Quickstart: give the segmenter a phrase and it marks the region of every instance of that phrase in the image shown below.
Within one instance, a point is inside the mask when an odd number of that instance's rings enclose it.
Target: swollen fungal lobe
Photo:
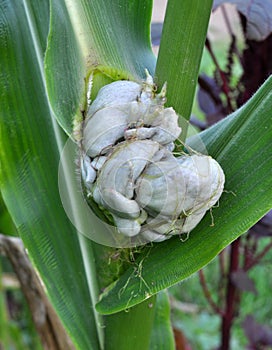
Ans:
[[[130,238],[139,235],[147,241],[163,241],[172,235],[191,231],[199,222],[205,214],[218,200],[223,190],[224,182],[224,174],[219,164],[211,157],[197,154],[175,157],[172,153],[174,146],[174,142],[180,135],[181,129],[178,125],[178,116],[172,108],[164,108],[165,96],[165,87],[160,94],[155,94],[152,78],[148,74],[146,83],[140,84],[128,81],[118,81],[105,86],[101,89],[89,109],[83,128],[83,152],[81,160],[81,171],[87,194],[104,210],[110,213],[119,232]]]

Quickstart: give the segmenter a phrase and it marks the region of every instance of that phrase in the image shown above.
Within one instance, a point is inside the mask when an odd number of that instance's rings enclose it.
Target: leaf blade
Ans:
[[[150,334],[152,328],[155,311],[156,297],[154,296],[144,302],[126,311],[128,312],[123,311],[117,314],[106,317],[105,323],[106,327],[105,335],[107,347],[110,350],[117,350],[115,349],[125,350],[129,349],[138,350],[149,349]]]
[[[198,73],[204,45],[212,3],[212,0],[200,0],[194,1],[194,8],[192,12],[192,2],[188,1],[169,0],[167,7],[157,64],[156,67],[155,76],[158,80],[158,85],[161,86],[166,80],[167,84],[167,105],[172,106],[181,117],[179,121],[181,127],[183,127],[183,132],[182,137],[186,138],[186,131],[188,126],[186,122],[190,117],[193,100],[198,77]],[[173,36],[173,28],[175,28],[175,33]]]
[[[72,132],[72,125],[75,114],[81,119],[81,113],[86,107],[86,88],[90,73],[94,71],[99,72],[113,80],[129,79],[140,80],[144,77],[144,69],[147,68],[153,75],[155,64],[155,57],[152,52],[150,42],[150,22],[152,6],[152,1],[141,0],[130,2],[124,0],[114,1],[93,1],[91,5],[88,0],[81,0],[76,2],[69,0],[51,0],[52,13],[48,48],[45,57],[47,86],[50,102],[60,124],[70,136]]]
[[[150,350],[165,350],[163,349],[174,350],[175,348],[175,343],[173,331],[170,319],[170,311],[171,313],[170,303],[167,291],[162,291],[157,294],[156,307],[153,328],[151,337],[150,342]]]
[[[99,344],[92,310],[86,311],[86,305],[91,305],[78,238],[75,230],[67,218],[58,195],[58,185],[57,180],[59,156],[59,146],[65,137],[51,119],[51,111],[46,97],[42,67],[42,54],[47,33],[44,29],[36,30],[35,25],[44,25],[44,21],[39,22],[38,18],[48,18],[49,14],[45,12],[44,1],[39,8],[37,3],[31,7],[30,3],[10,1],[2,4],[0,20],[2,30],[0,38],[1,51],[4,53],[1,59],[3,70],[0,80],[2,94],[1,125],[1,172],[0,176],[3,198],[34,263],[37,267],[45,283],[50,298],[61,317],[70,334],[76,342],[79,348],[99,349]],[[72,302],[78,300],[77,304]],[[64,238],[68,235],[69,239]]]
[[[211,261],[221,250],[246,231],[272,208],[272,154],[271,149],[272,127],[272,77],[270,77],[247,104],[230,116],[219,123],[200,134],[211,156],[215,157],[224,169],[226,176],[225,192],[222,196],[219,207],[213,209],[213,217],[215,225],[211,227],[212,221],[208,213],[196,228],[192,232],[188,240],[182,244],[176,236],[168,241],[157,244],[152,248],[147,248],[147,252],[140,258],[142,266],[142,277],[145,282],[145,286],[141,286],[141,279],[130,269],[103,294],[100,301],[97,305],[97,310],[104,314],[113,313],[124,308],[124,302],[131,306],[145,299],[146,292],[151,295],[188,277]],[[126,290],[122,295],[122,300],[118,300],[115,294],[125,286]],[[129,300],[128,296],[134,295],[133,301]],[[194,140],[191,140],[190,145],[194,147]]]
[[[219,6],[225,3],[231,3],[236,5],[238,11],[244,15],[247,19],[246,33],[246,37],[250,40],[254,40],[259,41],[265,40],[272,32],[272,3],[268,1],[256,0],[214,0],[214,7],[215,9]]]

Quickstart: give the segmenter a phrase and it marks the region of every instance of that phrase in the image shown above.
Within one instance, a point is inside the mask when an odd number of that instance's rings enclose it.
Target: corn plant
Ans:
[[[272,206],[271,148],[272,128],[272,79],[268,79],[245,105],[220,122],[201,133],[186,139],[186,135],[211,8],[213,0],[169,0],[163,30],[158,59],[152,52],[150,42],[150,24],[152,1],[146,0],[123,1],[54,0],[31,2],[24,0],[0,0],[1,96],[1,194],[34,265],[42,279],[48,295],[77,349],[174,349],[174,340],[171,328],[169,303],[165,289],[185,279],[210,262],[219,252],[254,225]],[[149,237],[146,242],[121,244],[122,236],[116,227],[120,221],[111,221],[116,212],[109,212],[103,200],[94,202],[95,196],[88,196],[88,182],[79,158],[85,141],[82,125],[93,118],[92,110],[103,87],[122,79],[154,90],[153,80],[166,107],[171,107],[180,115],[178,128],[183,129],[173,151],[184,154],[189,150],[198,155],[204,150],[219,163],[225,174],[225,190],[217,205],[211,209],[194,229],[169,235],[160,242]],[[112,92],[112,102],[119,98],[119,88]],[[80,177],[83,181],[82,192],[77,186]],[[119,237],[113,244],[109,237]]]

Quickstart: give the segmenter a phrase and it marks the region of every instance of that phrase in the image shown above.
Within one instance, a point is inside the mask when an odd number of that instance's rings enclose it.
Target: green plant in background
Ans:
[[[2,0],[0,4],[1,94],[1,191],[8,210],[35,266],[39,272],[53,305],[78,349],[175,349],[169,318],[169,304],[164,289],[186,278],[212,260],[221,250],[246,231],[272,207],[271,185],[272,179],[269,175],[272,165],[270,144],[272,135],[271,110],[272,105],[271,78],[267,81],[247,104],[222,121],[199,135],[185,142],[194,149],[200,138],[210,154],[221,164],[226,176],[225,192],[220,200],[220,205],[212,210],[213,226],[208,213],[184,243],[176,236],[164,242],[145,246],[132,254],[126,249],[120,250],[100,245],[80,234],[69,220],[62,206],[58,188],[58,172],[60,155],[68,137],[72,136],[73,120],[85,117],[89,75],[93,75],[92,100],[102,86],[116,80],[126,79],[142,82],[147,68],[160,89],[167,80],[167,106],[172,106],[181,116],[180,121],[185,141],[187,124],[183,121],[189,119],[208,22],[212,4],[211,0],[195,0],[193,8],[191,1],[169,0],[158,59],[152,54],[149,36],[152,1],[142,0],[130,2],[124,1],[43,1],[35,2]],[[85,222],[70,184],[75,170],[69,163],[63,173],[74,215],[79,227],[84,228]],[[101,235],[105,234],[103,224],[94,227]]]

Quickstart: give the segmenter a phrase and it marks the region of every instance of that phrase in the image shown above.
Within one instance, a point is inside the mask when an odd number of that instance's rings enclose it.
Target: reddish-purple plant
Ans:
[[[219,60],[214,52],[212,42],[207,38],[206,47],[216,67],[212,78],[206,75],[199,75],[199,82],[198,101],[201,109],[206,115],[206,123],[199,122],[194,119],[191,121],[202,130],[220,120],[246,102],[272,72],[272,34],[259,41],[249,38],[247,31],[249,19],[243,13],[239,12],[240,21],[245,44],[241,53],[237,46],[237,38],[223,5],[222,10],[231,40],[228,51],[227,64],[223,69]],[[261,240],[265,237],[272,237],[272,212],[270,212],[262,219],[245,235],[236,240],[218,256],[220,269],[220,284],[218,290],[220,306],[213,300],[207,285],[203,270],[199,272],[200,283],[206,298],[214,312],[221,317],[221,339],[220,350],[230,350],[231,331],[233,323],[239,312],[243,292],[257,293],[254,283],[248,276],[248,271],[255,267],[272,247],[272,240],[260,250]],[[261,326],[257,326],[252,316],[245,319],[243,326],[250,345],[247,349],[259,349],[255,343],[262,344],[263,339]],[[240,62],[243,72],[237,83],[233,85],[233,75],[234,57]],[[252,326],[259,335],[258,340],[252,340]],[[241,10],[239,1],[236,1],[238,10]],[[255,6],[258,1],[251,1]],[[266,339],[266,345],[271,345]],[[257,26],[262,24],[256,22]]]

